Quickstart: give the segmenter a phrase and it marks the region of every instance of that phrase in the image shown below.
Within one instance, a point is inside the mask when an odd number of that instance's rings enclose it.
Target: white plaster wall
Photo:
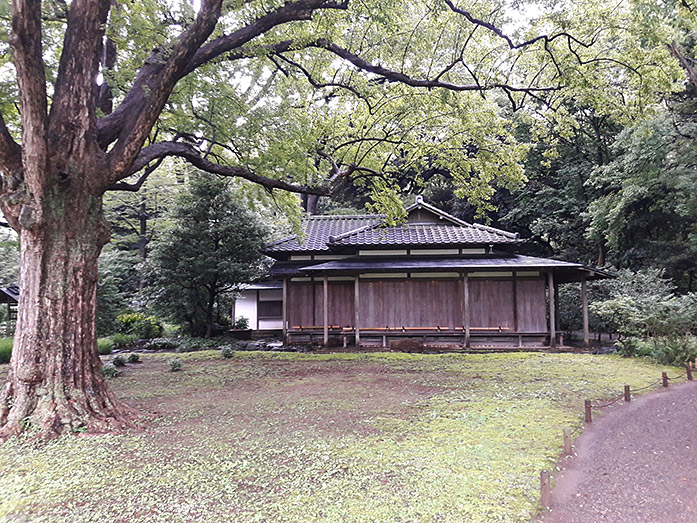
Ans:
[[[247,291],[242,291],[240,296],[235,303],[235,313],[236,319],[240,317],[246,317],[249,321],[249,326],[252,330],[257,328],[257,323],[256,290],[245,290]]]
[[[277,330],[283,329],[282,320],[270,320],[262,319],[259,323],[259,329],[264,330],[279,329]]]

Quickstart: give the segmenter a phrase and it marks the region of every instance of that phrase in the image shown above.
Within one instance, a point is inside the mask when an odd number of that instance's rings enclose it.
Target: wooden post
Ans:
[[[359,275],[356,275],[354,282],[354,304],[355,338],[355,342],[356,346],[360,346],[360,336],[359,329],[360,311],[359,282]]]
[[[583,312],[583,327],[584,345],[588,346],[590,342],[589,323],[588,303],[587,284],[587,280],[585,276],[583,276],[581,283],[582,306]]]
[[[624,401],[626,402],[630,402],[631,400],[631,396],[630,387],[629,385],[625,385],[624,388]]]
[[[585,421],[586,423],[590,423],[592,422],[592,418],[591,401],[587,399],[584,403],[585,409]]]
[[[259,313],[260,295],[260,290],[257,289],[256,292],[256,329],[258,332],[260,323],[259,317]]]
[[[317,291],[316,293],[315,276],[311,277],[312,300],[312,328],[315,328],[317,326],[316,309],[316,297]]]
[[[571,439],[571,432],[572,432],[570,428],[563,428],[563,455],[567,456],[573,454]]]
[[[544,508],[549,508],[551,503],[551,487],[550,474],[548,470],[543,470],[540,474],[540,480],[541,492],[540,503]]]
[[[468,274],[464,272],[463,279],[463,293],[464,297],[463,316],[463,323],[465,334],[465,348],[470,348],[470,310],[469,287],[469,283]]]
[[[512,292],[513,304],[513,324],[514,332],[518,333],[518,308],[517,301],[518,303],[517,296],[517,272],[513,270],[512,277],[512,281],[513,287]]]
[[[667,372],[663,371],[665,372],[662,372],[662,381],[663,387],[668,387],[668,379]]]
[[[686,369],[687,379],[692,382],[693,378],[691,363],[689,361],[686,365]]]
[[[287,342],[287,328],[288,316],[287,312],[288,302],[287,298],[288,292],[288,280],[284,278],[283,280],[282,297],[282,319],[283,341],[285,345]]]
[[[559,306],[559,298],[558,300],[559,292],[558,293],[559,285],[556,279],[553,285],[554,295],[554,306],[555,328],[557,331],[561,331],[560,313]],[[557,339],[558,337],[558,344],[563,346],[563,332],[559,332],[558,336],[555,338],[555,343],[557,343]]]
[[[551,347],[556,347],[556,333],[555,312],[556,308],[555,301],[555,287],[553,273],[551,270],[548,273],[548,283],[549,305],[549,320],[550,342]]]
[[[328,277],[325,275],[323,278],[323,346],[327,347],[329,343],[328,332]]]

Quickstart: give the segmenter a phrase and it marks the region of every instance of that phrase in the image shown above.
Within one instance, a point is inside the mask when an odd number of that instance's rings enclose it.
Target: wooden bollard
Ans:
[[[585,400],[585,422],[587,423],[591,423],[592,421],[591,400]]]
[[[629,385],[625,385],[624,388],[624,401],[626,402],[630,402],[631,400],[631,396],[630,387]]]
[[[563,455],[567,456],[573,454],[571,439],[571,428],[563,428]]]
[[[686,370],[687,378],[689,381],[693,381],[693,377],[691,363],[688,363],[686,366]]]
[[[549,508],[551,504],[551,486],[550,473],[546,470],[542,470],[540,474],[540,480],[541,490],[540,503],[544,508]]]
[[[668,376],[666,371],[662,372],[662,381],[663,387],[668,387]]]

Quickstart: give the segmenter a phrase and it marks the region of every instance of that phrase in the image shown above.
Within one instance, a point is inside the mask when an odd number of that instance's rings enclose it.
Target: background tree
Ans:
[[[613,161],[594,170],[587,183],[599,194],[588,206],[590,238],[599,238],[609,249],[610,261],[617,266],[634,269],[651,268],[662,269],[684,291],[694,290],[697,271],[697,144],[693,137],[697,131],[694,123],[688,122],[677,123],[675,115],[665,112],[650,120],[636,124],[622,132],[613,146],[616,157]]]
[[[193,178],[188,191],[180,196],[173,210],[171,226],[153,249],[149,263],[152,277],[150,290],[153,294],[156,307],[176,323],[186,323],[191,334],[209,337],[213,334],[220,302],[238,289],[240,285],[254,280],[264,274],[265,268],[260,250],[267,234],[254,215],[241,206],[225,181],[213,176],[203,174]]]

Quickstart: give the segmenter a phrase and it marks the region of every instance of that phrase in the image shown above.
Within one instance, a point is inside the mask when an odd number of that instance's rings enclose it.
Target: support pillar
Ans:
[[[588,299],[587,288],[587,280],[585,276],[581,279],[581,295],[582,299],[583,319],[583,329],[584,345],[588,346],[590,342],[589,323]]]
[[[513,309],[513,322],[514,332],[518,332],[519,328],[518,327],[518,307],[517,276],[517,272],[513,270],[512,277],[512,287]]]
[[[287,305],[288,301],[287,298],[288,292],[288,288],[287,279],[284,278],[282,284],[283,282],[282,293],[282,322],[283,340],[284,344],[287,343],[288,318],[287,309]]]
[[[469,286],[469,282],[468,275],[466,272],[463,276],[463,323],[465,335],[465,348],[470,348],[470,309]]]
[[[326,348],[329,344],[328,331],[328,277],[325,275],[323,278],[323,343]]]
[[[555,292],[556,288],[552,271],[548,272],[548,283],[549,305],[549,320],[550,342],[551,347],[556,347],[556,304],[555,306],[556,299]]]
[[[356,275],[354,282],[354,311],[355,342],[356,346],[360,346],[360,335],[359,331],[360,313],[360,308],[359,285],[359,275]]]

